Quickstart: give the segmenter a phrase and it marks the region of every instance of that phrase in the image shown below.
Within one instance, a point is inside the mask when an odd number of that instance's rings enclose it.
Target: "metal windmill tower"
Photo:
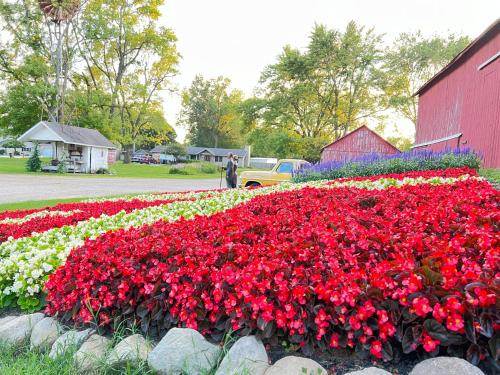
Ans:
[[[67,83],[68,65],[68,52],[65,45],[67,40],[72,19],[74,18],[80,7],[80,0],[38,0],[39,6],[45,17],[50,44],[51,59],[55,69],[56,106],[50,115],[52,121],[64,123],[64,97]]]

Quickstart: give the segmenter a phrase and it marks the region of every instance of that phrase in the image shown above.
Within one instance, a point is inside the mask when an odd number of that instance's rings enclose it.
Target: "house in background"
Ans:
[[[77,127],[52,122],[40,121],[17,139],[22,142],[36,142],[42,144],[49,144],[52,148],[52,158],[60,162],[64,162],[68,171],[84,173],[93,173],[100,169],[107,169],[109,164],[115,161],[116,155],[116,146],[112,143],[97,130]],[[57,162],[43,168],[45,171],[58,170]]]
[[[325,146],[321,149],[321,162],[330,161],[345,161],[371,154],[392,155],[390,154],[401,153],[398,149],[375,132],[364,125],[349,133],[332,143]]]
[[[215,163],[222,163],[223,166],[228,162],[227,157],[229,153],[233,153],[233,154],[238,156],[238,162],[239,166],[244,167],[250,167],[251,146],[245,146],[244,149],[235,149],[213,148],[200,147],[188,146],[187,149],[187,155],[190,160],[197,160],[210,162]]]
[[[17,157],[15,156],[24,157],[29,157],[32,153],[35,146],[33,142],[24,142],[23,147],[19,147],[15,148],[11,147],[7,147],[11,139],[7,138],[0,138],[0,156],[9,157]],[[39,144],[38,149],[41,157],[51,157],[52,151],[50,146],[46,144]]]
[[[415,143],[412,149],[419,149],[442,150],[446,148],[470,148],[480,152],[483,156],[483,166],[490,168],[500,168],[500,18],[494,23],[469,45],[445,67],[417,91],[419,101]]]
[[[175,156],[171,154],[167,153],[167,147],[169,146],[163,145],[158,145],[153,148],[150,152],[152,156],[152,157],[157,163],[162,164],[172,164],[176,162],[177,162],[177,160]]]

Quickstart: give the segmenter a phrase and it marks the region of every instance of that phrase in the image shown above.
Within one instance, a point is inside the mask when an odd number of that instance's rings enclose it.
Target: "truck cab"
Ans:
[[[305,160],[295,159],[280,159],[271,171],[248,171],[241,173],[241,187],[258,186],[266,186],[278,184],[278,183],[291,180],[293,171],[299,169],[303,165],[307,163]]]

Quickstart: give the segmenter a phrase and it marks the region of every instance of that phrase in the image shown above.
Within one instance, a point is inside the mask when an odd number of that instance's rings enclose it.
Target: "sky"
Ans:
[[[266,65],[274,63],[286,44],[303,49],[307,46],[308,38],[316,22],[332,28],[343,30],[351,19],[362,25],[375,28],[376,32],[385,35],[385,40],[388,44],[401,33],[420,30],[426,35],[454,33],[476,37],[500,16],[500,0],[494,0],[347,0],[341,1],[327,0],[167,0],[162,9],[161,24],[170,27],[176,34],[178,39],[177,48],[182,57],[179,67],[179,74],[174,78],[173,82],[178,91],[189,86],[196,74],[200,74],[207,78],[214,78],[221,75],[231,79],[233,88],[241,89],[247,96],[251,96]],[[177,130],[179,142],[184,140],[186,130],[176,125],[178,114],[181,107],[179,94],[163,94],[164,108],[168,121]],[[401,134],[412,135],[414,131],[412,123],[391,115],[388,126],[388,134],[394,134],[396,128]]]

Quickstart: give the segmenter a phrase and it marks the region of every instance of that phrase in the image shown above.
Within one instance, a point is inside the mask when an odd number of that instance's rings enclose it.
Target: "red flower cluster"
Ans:
[[[337,182],[352,181],[366,181],[364,180],[374,181],[383,178],[391,178],[401,180],[405,178],[413,178],[422,177],[428,179],[428,178],[439,177],[449,178],[453,177],[456,178],[467,174],[470,176],[477,176],[478,174],[476,170],[468,167],[463,167],[461,168],[455,168],[436,170],[416,171],[401,173],[395,173],[371,176],[364,176],[344,178],[336,179],[331,182],[333,183]]]
[[[72,225],[90,218],[96,218],[104,214],[109,215],[114,215],[121,211],[130,212],[136,209],[141,209],[152,206],[156,206],[171,203],[172,200],[143,201],[135,199],[130,201],[121,200],[90,203],[81,203],[63,204],[55,206],[51,211],[78,211],[69,216],[49,216],[37,217],[22,223],[6,223],[0,224],[0,243],[4,242],[11,236],[16,239],[22,237],[29,236],[34,232],[43,232],[53,228],[58,228],[67,225]],[[25,213],[18,217],[23,217],[30,213]],[[9,215],[8,218],[14,218],[16,215]]]
[[[498,295],[500,238],[499,234],[500,194],[487,183],[476,180],[466,180],[455,184],[407,186],[382,190],[347,188],[324,189],[310,188],[256,197],[249,202],[220,214],[169,223],[160,222],[139,228],[108,233],[72,251],[65,264],[52,275],[47,283],[47,312],[81,323],[91,322],[93,312],[98,312],[99,325],[108,325],[113,321],[140,322],[143,330],[158,335],[174,325],[188,326],[218,339],[231,328],[241,335],[255,332],[272,345],[285,340],[299,344],[306,354],[314,346],[348,347],[368,351],[377,358],[391,359],[395,345],[408,353],[420,347],[434,354],[444,345],[451,351],[471,343],[467,354],[469,359],[490,357],[487,341],[500,329],[496,307],[499,302]]]

